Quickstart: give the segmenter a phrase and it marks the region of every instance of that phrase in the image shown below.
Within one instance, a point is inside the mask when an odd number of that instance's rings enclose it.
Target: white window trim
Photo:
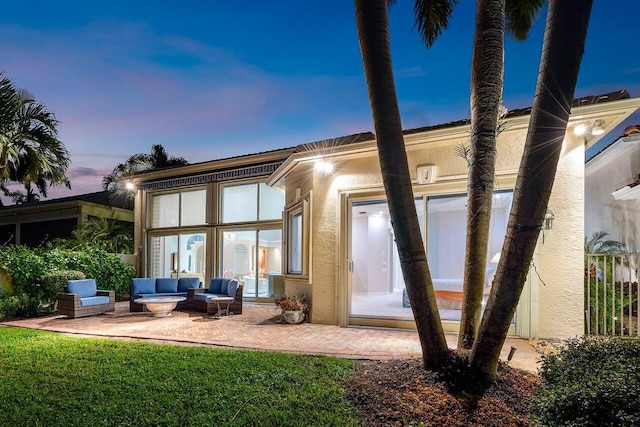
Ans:
[[[292,204],[285,206],[283,222],[283,251],[286,255],[284,262],[285,279],[298,280],[308,282],[311,280],[311,242],[311,194],[308,193]],[[301,272],[291,272],[290,268],[291,252],[291,228],[292,224],[291,220],[296,214],[301,214],[302,218],[302,236],[301,259]]]

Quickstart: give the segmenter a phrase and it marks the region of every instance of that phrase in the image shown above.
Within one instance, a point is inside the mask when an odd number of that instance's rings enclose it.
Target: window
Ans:
[[[291,213],[290,215],[289,258],[289,273],[294,274],[302,274],[302,245],[303,241],[302,218],[302,210],[298,209],[297,211]]]
[[[309,195],[301,201],[290,207],[286,211],[285,222],[287,241],[287,256],[286,271],[288,275],[308,276],[309,268],[309,226],[310,222],[309,213]]]
[[[255,229],[228,230],[222,231],[222,255],[221,260],[223,277],[236,278],[244,285],[243,292],[244,296],[255,298],[273,298],[278,290],[278,284],[281,279],[281,269],[282,261],[281,257],[282,237],[281,229]]]
[[[277,190],[267,186],[263,181],[259,183],[253,183],[226,185],[222,187],[222,210],[221,214],[223,223],[232,223],[258,221],[273,220],[281,219],[284,202],[284,194]]]
[[[202,283],[204,278],[206,259],[205,255],[206,245],[206,237],[205,233],[183,233],[185,234],[173,235],[152,236],[150,240],[151,246],[150,255],[151,273],[151,277],[198,277]]]
[[[195,225],[201,225],[206,223],[206,190],[193,190],[167,194],[156,195],[152,196],[152,210],[151,227],[158,228],[173,227]]]

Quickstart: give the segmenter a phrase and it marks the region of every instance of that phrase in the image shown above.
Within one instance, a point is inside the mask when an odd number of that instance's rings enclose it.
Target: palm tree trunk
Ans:
[[[524,152],[517,179],[512,210],[507,228],[507,233],[496,275],[489,299],[470,358],[470,368],[485,385],[495,379],[499,355],[523,288],[549,200],[566,129],[584,47],[592,4],[592,0],[550,0],[547,18],[537,84]]]
[[[390,50],[387,0],[355,0],[358,33],[375,129],[382,175],[402,270],[407,292],[415,319],[423,353],[423,362],[426,369],[436,369],[444,364],[450,354],[442,327],[415,207],[394,82]]]
[[[469,169],[466,244],[462,309],[458,341],[458,347],[468,349],[472,347],[479,324],[485,280],[485,273],[495,175],[496,144],[499,108],[502,98],[504,59],[505,19],[505,0],[478,0],[476,11],[476,23],[471,71],[471,95],[470,99],[471,117],[471,163]]]

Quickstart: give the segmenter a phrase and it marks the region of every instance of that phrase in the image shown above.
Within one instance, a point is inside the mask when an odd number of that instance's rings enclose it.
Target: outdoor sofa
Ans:
[[[243,296],[243,286],[236,279],[222,278],[212,278],[208,288],[193,288],[188,290],[187,302],[190,308],[194,310],[204,311],[208,314],[213,314],[217,312],[218,308],[214,298],[219,297],[231,297],[235,299],[229,306],[229,312],[236,314],[242,314]]]
[[[184,278],[132,278],[130,282],[130,312],[140,312],[147,311],[144,304],[134,303],[135,299],[140,298],[175,296],[180,296],[187,297],[189,289],[200,288],[200,280],[196,277],[186,277]],[[187,300],[179,302],[177,308],[186,309],[190,308]]]
[[[58,294],[57,303],[57,308],[58,314],[65,315],[69,318],[73,318],[105,313],[115,310],[115,292],[108,290],[98,290],[94,279],[84,279],[80,280],[68,280],[64,292]]]

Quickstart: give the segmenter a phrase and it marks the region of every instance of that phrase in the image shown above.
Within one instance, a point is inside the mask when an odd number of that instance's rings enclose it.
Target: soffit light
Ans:
[[[134,190],[135,189],[135,185],[131,181],[127,181],[125,184],[126,189],[130,191]]]
[[[334,165],[330,162],[323,160],[317,160],[314,166],[315,170],[326,174],[331,174],[334,170]]]
[[[573,129],[574,134],[579,136],[582,135],[588,136],[587,135],[599,136],[605,133],[604,120],[598,119],[593,122],[589,121],[576,124]]]

